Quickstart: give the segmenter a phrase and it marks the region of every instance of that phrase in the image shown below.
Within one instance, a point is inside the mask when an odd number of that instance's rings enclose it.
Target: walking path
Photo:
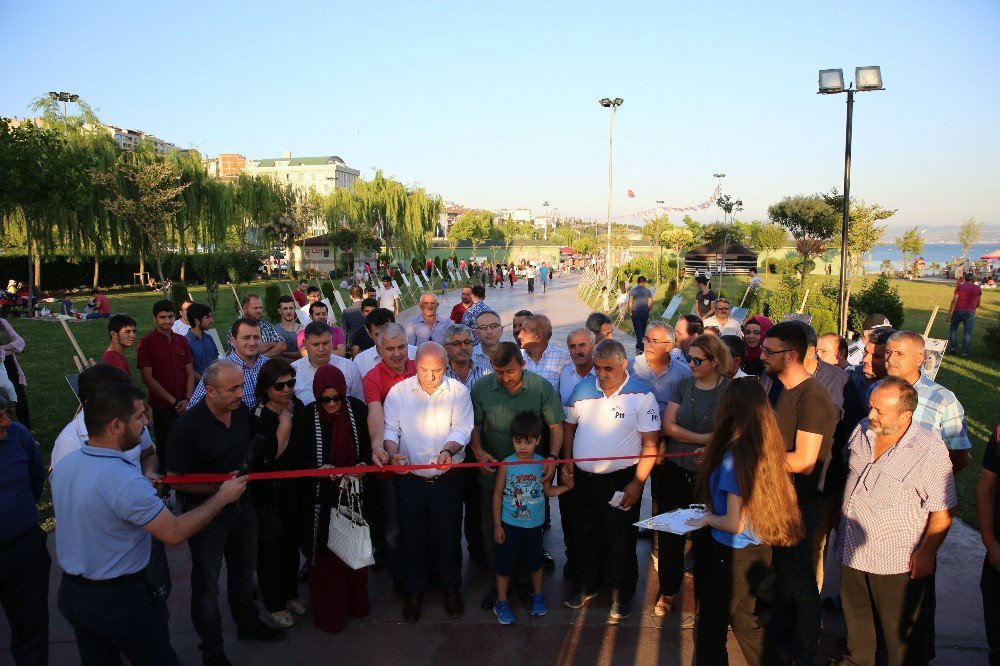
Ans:
[[[228,657],[236,664],[314,665],[349,658],[353,663],[420,664],[480,663],[485,664],[533,663],[538,664],[692,664],[693,632],[680,626],[681,618],[693,610],[692,578],[685,578],[681,608],[663,619],[651,613],[658,581],[650,559],[650,540],[639,541],[640,580],[632,617],[615,627],[605,624],[609,602],[607,589],[586,608],[576,612],[561,607],[568,587],[561,574],[564,559],[558,504],[553,502],[552,528],[544,539],[557,564],[555,573],[546,573],[544,588],[549,600],[548,616],[530,619],[523,604],[513,603],[519,624],[506,627],[498,625],[492,612],[479,610],[479,602],[494,582],[491,574],[479,563],[465,562],[463,595],[467,612],[459,621],[447,617],[441,596],[432,590],[425,597],[423,618],[413,627],[402,623],[402,600],[393,595],[386,573],[373,573],[368,578],[373,614],[361,621],[349,620],[344,632],[334,637],[314,629],[308,615],[288,632],[289,640],[278,645],[236,641],[235,628],[225,607],[225,579],[219,597]],[[939,554],[936,664],[985,664],[985,641],[978,583],[984,551],[977,532],[957,522]],[[528,296],[524,281],[513,287],[487,288],[487,302],[498,311],[507,327],[505,338],[510,339],[509,324],[514,311],[525,308],[551,317],[554,328],[553,344],[564,347],[567,333],[582,324],[590,310],[574,295],[579,278],[569,276],[550,283],[548,293]],[[174,586],[169,602],[172,642],[183,664],[199,664],[198,640],[190,621],[190,559],[187,545],[167,549]],[[49,598],[51,651],[49,663],[63,665],[80,663],[72,631],[55,606],[61,572],[53,559]],[[826,611],[821,655],[839,656],[838,643],[844,633],[842,616]],[[14,663],[7,648],[10,640],[8,624],[0,621],[0,666]],[[440,312],[446,315],[458,300],[457,290],[443,297]],[[728,640],[731,664],[745,664],[735,640]],[[617,331],[616,336],[631,354],[633,338]],[[406,310],[400,318],[403,322],[419,313],[415,307]],[[650,515],[648,483],[642,515]]]

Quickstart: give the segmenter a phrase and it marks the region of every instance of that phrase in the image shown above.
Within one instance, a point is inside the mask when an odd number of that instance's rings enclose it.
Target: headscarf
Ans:
[[[349,466],[357,463],[357,449],[352,424],[352,416],[349,403],[345,376],[340,369],[335,366],[327,364],[318,369],[313,380],[313,394],[316,399],[315,408],[320,420],[331,425],[332,435],[326,462],[339,466]],[[329,413],[319,401],[320,396],[332,387],[345,399],[336,413]]]
[[[761,328],[761,336],[757,346],[753,347],[746,345],[746,354],[743,361],[744,365],[759,360],[761,353],[761,348],[764,336],[773,325],[772,321],[768,317],[761,315],[754,315],[744,323],[744,327],[751,323],[755,323]]]

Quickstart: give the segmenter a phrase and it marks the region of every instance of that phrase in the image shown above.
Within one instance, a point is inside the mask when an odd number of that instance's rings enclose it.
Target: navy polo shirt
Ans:
[[[58,561],[65,572],[94,580],[106,580],[141,571],[148,565],[152,536],[142,528],[155,518],[165,507],[149,480],[143,476],[137,464],[125,452],[86,445],[66,455],[51,475],[53,501],[58,527],[55,532]]]
[[[19,423],[11,422],[7,429],[6,436],[0,440],[0,544],[21,537],[38,524],[37,502],[40,500],[44,483],[45,473],[39,446],[28,429]]]

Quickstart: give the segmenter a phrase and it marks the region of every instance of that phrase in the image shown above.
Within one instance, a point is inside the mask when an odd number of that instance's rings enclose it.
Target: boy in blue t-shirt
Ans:
[[[531,575],[533,587],[530,615],[543,617],[547,612],[546,600],[542,590],[542,527],[545,515],[545,498],[557,496],[573,488],[572,478],[564,468],[559,487],[551,486],[551,480],[544,480],[543,458],[534,453],[542,435],[542,423],[538,415],[530,412],[521,412],[511,422],[511,431],[515,453],[502,462],[534,461],[531,463],[499,466],[493,498],[494,538],[497,544],[495,570],[497,578],[497,601],[493,609],[501,624],[512,624],[516,621],[507,597],[509,583],[519,557]]]

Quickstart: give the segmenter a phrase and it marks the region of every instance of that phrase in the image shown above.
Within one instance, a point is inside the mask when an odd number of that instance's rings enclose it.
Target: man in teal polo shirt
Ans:
[[[493,349],[490,358],[494,373],[482,378],[472,387],[472,399],[475,423],[469,446],[479,462],[496,462],[512,455],[514,451],[510,427],[512,421],[520,412],[530,412],[538,415],[548,427],[548,437],[544,437],[538,452],[553,459],[558,458],[562,447],[562,423],[565,417],[559,394],[549,382],[537,374],[525,371],[525,362],[517,345],[512,342],[501,342]],[[481,527],[487,560],[492,571],[495,563],[495,544],[493,538],[492,496],[496,477],[495,469],[483,466],[480,470],[481,498]],[[483,607],[491,608],[495,600],[495,591],[487,595],[493,599],[488,607],[483,600]],[[546,476],[550,478],[554,469],[550,464],[546,470]]]

